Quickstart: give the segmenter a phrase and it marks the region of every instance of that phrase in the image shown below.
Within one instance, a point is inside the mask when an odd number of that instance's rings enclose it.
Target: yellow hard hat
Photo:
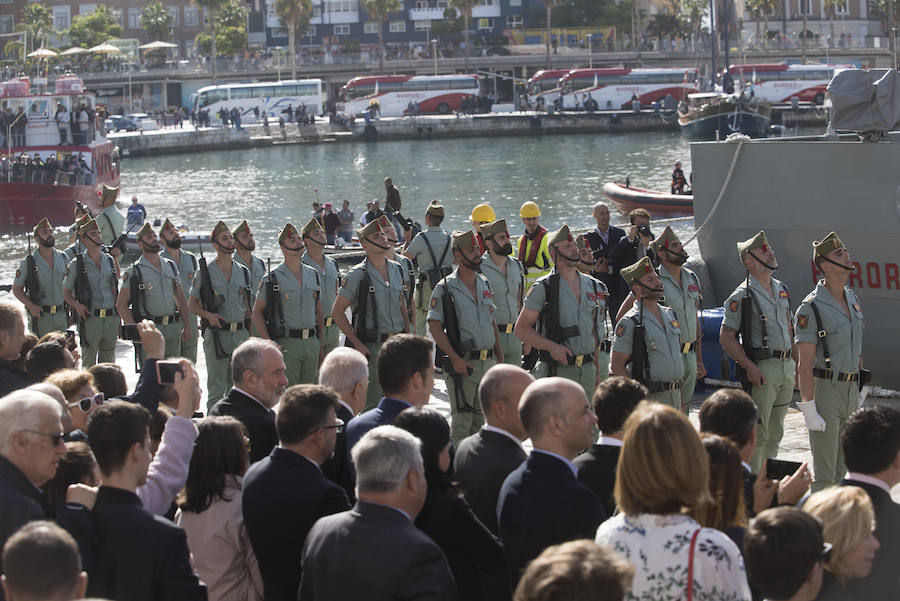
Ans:
[[[470,217],[471,221],[478,222],[486,222],[488,223],[496,221],[496,216],[494,211],[490,205],[485,202],[474,207]]]
[[[527,218],[535,218],[540,217],[541,213],[540,209],[537,204],[531,201],[527,201],[521,205],[520,210],[520,217],[524,219]]]

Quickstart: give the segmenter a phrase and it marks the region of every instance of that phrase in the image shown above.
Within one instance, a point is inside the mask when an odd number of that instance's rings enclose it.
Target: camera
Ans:
[[[646,237],[650,237],[652,240],[653,235],[648,225],[642,224],[637,227],[637,231],[639,235]]]

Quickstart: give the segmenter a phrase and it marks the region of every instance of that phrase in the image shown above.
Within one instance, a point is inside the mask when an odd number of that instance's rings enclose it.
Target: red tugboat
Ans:
[[[96,215],[99,211],[99,192],[104,184],[118,187],[120,175],[119,157],[113,143],[106,138],[105,126],[95,110],[95,96],[86,90],[81,79],[69,73],[56,79],[52,93],[41,89],[33,90],[31,82],[27,77],[0,83],[0,142],[0,234],[29,230],[42,218],[47,217],[55,227],[72,223],[76,201],[80,201]]]

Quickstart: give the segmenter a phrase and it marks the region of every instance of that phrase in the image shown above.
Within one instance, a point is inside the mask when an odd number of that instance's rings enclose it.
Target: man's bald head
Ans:
[[[534,381],[534,377],[527,371],[517,366],[508,364],[497,364],[487,371],[480,382],[478,392],[480,402],[488,425],[501,429],[524,441],[527,436],[518,413],[519,402],[525,389]]]
[[[526,388],[519,403],[519,414],[526,432],[533,440],[542,434],[545,426],[552,415],[562,415],[564,411],[564,401],[571,396],[584,395],[582,388],[571,380],[559,377],[546,377],[535,381]]]

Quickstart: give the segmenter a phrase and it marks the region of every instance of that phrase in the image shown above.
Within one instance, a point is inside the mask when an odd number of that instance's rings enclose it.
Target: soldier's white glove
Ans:
[[[826,422],[817,411],[815,400],[811,400],[806,402],[799,402],[798,407],[804,417],[806,427],[811,431],[817,431],[824,432],[826,429]]]

